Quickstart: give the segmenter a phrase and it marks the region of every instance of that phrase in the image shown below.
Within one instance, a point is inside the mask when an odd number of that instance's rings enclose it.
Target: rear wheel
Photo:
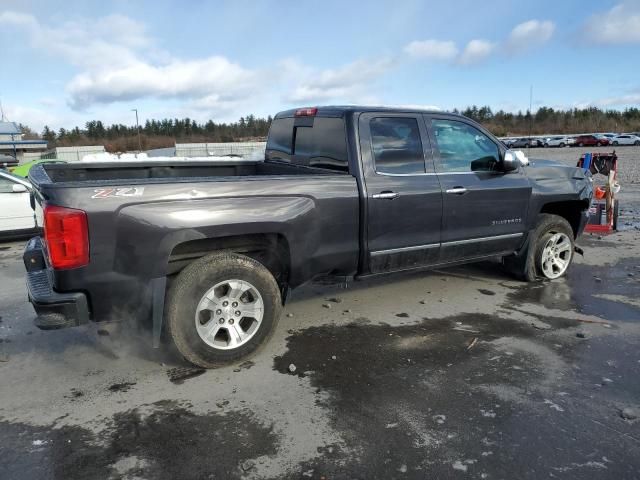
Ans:
[[[187,266],[177,277],[169,292],[166,311],[168,332],[176,347],[187,361],[204,368],[211,368],[240,359],[252,353],[269,338],[275,328],[281,312],[281,297],[279,288],[272,274],[260,263],[246,256],[230,253],[207,255]]]
[[[636,140],[634,143],[634,146],[640,146],[640,141]]]
[[[534,281],[540,279],[546,279],[550,280],[558,278],[565,274],[573,258],[574,244],[573,230],[567,220],[562,217],[550,214],[539,214],[536,227],[531,233],[526,251],[517,256],[505,257],[502,261],[508,269],[518,277],[526,281]]]
[[[584,145],[584,143],[580,142],[578,145],[579,147],[583,147]]]
[[[560,143],[559,146],[560,148],[564,148],[565,147],[565,143]]]
[[[614,141],[613,144],[614,146],[618,146],[619,142],[618,144],[618,141]]]
[[[601,142],[596,142],[596,146],[598,147],[602,146]]]

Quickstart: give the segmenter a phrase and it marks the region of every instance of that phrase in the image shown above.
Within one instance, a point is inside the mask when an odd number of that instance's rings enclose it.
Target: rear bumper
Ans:
[[[53,288],[53,283],[51,277],[51,270],[47,268],[44,258],[44,253],[40,237],[33,237],[27,244],[23,257],[24,263],[27,270],[27,281],[28,297],[36,312],[37,316],[34,322],[38,328],[47,330],[77,326],[89,322],[89,312],[87,298],[83,292],[56,292]]]

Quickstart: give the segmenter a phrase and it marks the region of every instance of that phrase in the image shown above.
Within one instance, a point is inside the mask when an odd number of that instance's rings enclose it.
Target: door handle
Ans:
[[[456,187],[449,189],[445,190],[447,194],[451,194],[462,195],[467,193],[467,189],[463,187],[457,186]]]
[[[372,197],[374,199],[385,199],[392,200],[399,197],[400,195],[399,193],[395,192],[387,191],[382,192],[377,194],[373,194]]]

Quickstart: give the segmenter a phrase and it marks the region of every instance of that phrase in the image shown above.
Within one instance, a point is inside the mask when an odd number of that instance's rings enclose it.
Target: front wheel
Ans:
[[[540,214],[535,228],[530,234],[529,242],[526,250],[518,256],[506,257],[502,261],[510,271],[520,278],[526,281],[534,281],[540,279],[552,280],[563,276],[569,267],[573,258],[574,246],[574,237],[572,228],[565,218],[551,214]]]
[[[602,146],[601,142],[596,142],[596,146],[598,147]]]
[[[618,144],[618,141],[614,141],[613,144],[614,146],[618,146],[619,142]]]
[[[634,146],[640,146],[640,140],[639,142],[638,140],[634,142]]]
[[[559,146],[560,148],[564,148],[565,147],[565,143],[560,143]]]
[[[280,291],[274,277],[266,267],[249,257],[231,253],[219,253],[205,256],[189,265],[178,275],[169,292],[166,307],[166,316],[168,332],[176,347],[186,360],[200,367],[211,368],[240,359],[252,353],[270,337],[278,321],[282,306]]]

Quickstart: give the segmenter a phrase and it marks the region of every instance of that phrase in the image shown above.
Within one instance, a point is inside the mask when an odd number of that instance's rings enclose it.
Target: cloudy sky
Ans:
[[[0,98],[7,118],[39,130],[46,124],[56,128],[82,125],[91,119],[132,124],[132,108],[138,108],[141,118],[185,117],[230,121],[252,112],[262,117],[288,107],[334,103],[413,104],[455,108],[475,104],[513,111],[528,109],[530,84],[534,90],[534,104],[565,108],[590,105],[617,109],[640,104],[640,0],[621,1],[591,0],[486,1],[342,0],[128,1],[67,1],[1,0],[0,5]]]

